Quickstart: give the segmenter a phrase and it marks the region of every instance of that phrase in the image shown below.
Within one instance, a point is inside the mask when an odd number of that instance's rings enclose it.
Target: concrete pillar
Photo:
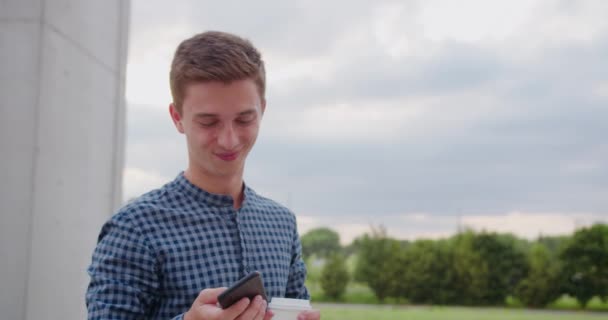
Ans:
[[[88,280],[86,271],[101,225],[121,203],[121,182],[124,152],[125,113],[124,86],[127,48],[129,1],[65,0],[0,0],[0,286],[0,319],[85,319],[84,294]]]

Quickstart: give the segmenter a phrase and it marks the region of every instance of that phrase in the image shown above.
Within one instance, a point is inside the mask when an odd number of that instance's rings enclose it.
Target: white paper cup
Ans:
[[[268,308],[273,311],[274,315],[272,319],[275,320],[297,320],[297,317],[300,312],[313,309],[312,308],[309,300],[283,298],[273,297],[269,303]]]

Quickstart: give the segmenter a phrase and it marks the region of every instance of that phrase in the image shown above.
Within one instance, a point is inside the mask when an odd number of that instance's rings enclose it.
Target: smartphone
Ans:
[[[257,271],[254,271],[238,281],[218,296],[218,303],[224,310],[244,297],[251,299],[260,294],[264,300],[268,301],[263,284],[261,273]]]

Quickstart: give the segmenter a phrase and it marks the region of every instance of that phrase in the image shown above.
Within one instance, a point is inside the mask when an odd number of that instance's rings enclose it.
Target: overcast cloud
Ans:
[[[127,163],[123,191],[127,200],[173,179],[186,166],[185,139],[174,130],[166,109],[171,99],[168,87],[168,70],[173,51],[182,39],[205,30],[225,30],[250,38],[262,52],[268,69],[268,105],[258,143],[250,155],[246,172],[246,182],[259,192],[289,206],[298,216],[301,232],[317,226],[330,226],[341,232],[344,243],[369,230],[369,224],[384,224],[392,236],[403,238],[438,237],[450,235],[462,225],[518,234],[532,239],[539,234],[562,234],[596,221],[608,221],[608,64],[608,2],[604,1],[395,1],[151,1],[133,0],[132,4],[130,47],[127,83],[128,115]]]

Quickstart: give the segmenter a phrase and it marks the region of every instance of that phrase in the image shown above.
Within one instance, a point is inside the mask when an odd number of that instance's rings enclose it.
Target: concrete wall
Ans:
[[[108,1],[86,0],[0,0],[0,168],[0,319],[85,319],[84,294],[88,280],[86,271],[100,226],[121,203],[121,182],[124,152],[125,113],[124,86],[127,46],[129,2],[117,0]]]

